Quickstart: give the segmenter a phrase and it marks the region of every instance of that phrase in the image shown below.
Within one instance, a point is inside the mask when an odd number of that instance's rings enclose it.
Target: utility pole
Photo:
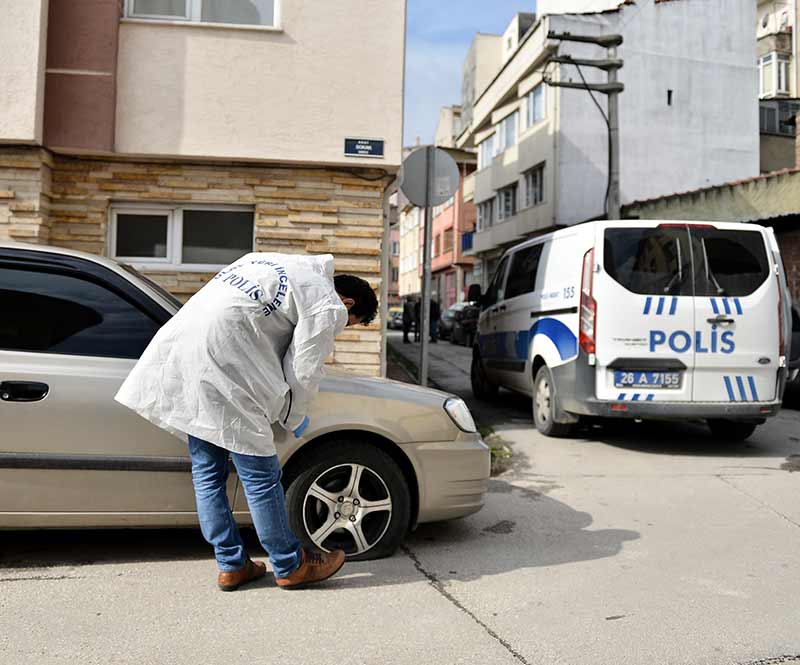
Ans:
[[[602,93],[608,96],[608,113],[604,118],[608,127],[609,148],[608,161],[608,186],[607,219],[620,219],[621,215],[619,129],[619,94],[624,91],[624,84],[618,81],[618,70],[623,67],[623,61],[617,57],[617,47],[623,43],[623,35],[601,35],[597,36],[579,35],[551,31],[547,34],[549,39],[593,44],[607,48],[607,59],[587,59],[573,58],[568,55],[550,57],[549,62],[574,65],[580,73],[580,67],[585,66],[604,70],[607,74],[607,83],[589,84],[584,80],[580,83],[546,80],[547,84],[553,87],[562,87]]]
[[[429,345],[430,323],[431,273],[432,225],[431,212],[432,184],[434,169],[435,150],[434,146],[426,146],[425,151],[425,177],[424,226],[423,273],[420,309],[421,326],[420,339],[420,361],[418,379],[420,385],[427,386],[429,363],[428,349]]]

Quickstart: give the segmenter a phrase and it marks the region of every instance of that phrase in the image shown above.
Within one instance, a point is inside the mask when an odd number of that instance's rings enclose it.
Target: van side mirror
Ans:
[[[482,299],[482,292],[480,284],[471,284],[468,290],[468,301],[472,302],[481,303]]]

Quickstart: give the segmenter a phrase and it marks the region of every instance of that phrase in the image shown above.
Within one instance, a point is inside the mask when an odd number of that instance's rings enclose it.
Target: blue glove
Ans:
[[[303,420],[301,424],[293,431],[294,436],[298,439],[302,437],[303,434],[309,425],[309,419],[307,415]]]

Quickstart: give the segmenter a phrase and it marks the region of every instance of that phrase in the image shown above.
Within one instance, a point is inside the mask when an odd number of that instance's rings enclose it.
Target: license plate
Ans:
[[[681,385],[681,372],[645,371],[620,371],[616,370],[614,373],[614,386],[620,388],[680,389]]]

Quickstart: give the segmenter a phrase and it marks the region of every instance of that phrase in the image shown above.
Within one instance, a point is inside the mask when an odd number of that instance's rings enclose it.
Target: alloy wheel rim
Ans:
[[[315,545],[326,552],[341,548],[348,555],[362,554],[373,548],[383,537],[388,529],[392,515],[392,500],[387,485],[377,473],[365,465],[357,464],[342,464],[331,467],[319,474],[307,490],[303,503],[303,521],[306,532]]]
[[[544,379],[539,382],[537,389],[535,401],[536,413],[540,422],[545,423],[548,421],[549,417],[551,399],[549,382],[545,379]]]

